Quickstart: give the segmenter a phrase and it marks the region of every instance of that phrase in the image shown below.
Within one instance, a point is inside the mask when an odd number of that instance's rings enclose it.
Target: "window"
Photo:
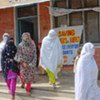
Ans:
[[[85,12],[85,32],[86,36],[84,37],[86,37],[86,41],[90,41],[96,43],[99,41],[100,41],[99,38],[99,25],[98,21],[99,23],[98,18],[98,13],[93,11],[87,11],[89,12]]]
[[[62,24],[66,24],[70,26],[82,25],[84,23],[85,26],[84,27],[85,32],[84,34],[83,32],[84,36],[82,36],[82,40],[81,43],[85,42],[90,41],[94,43],[100,43],[100,14],[98,12],[92,11],[84,11],[86,12],[80,11],[82,12],[74,12],[70,14],[63,16],[59,17],[55,17],[54,20],[54,24],[55,22],[54,28],[55,26],[57,27],[61,25]],[[53,2],[53,6],[65,8],[74,9],[90,8],[100,6],[98,5],[100,1],[100,0],[55,0],[55,2]],[[69,24],[66,23],[70,22],[69,23]],[[86,41],[83,41],[84,40]]]
[[[71,26],[82,25],[82,12],[76,12],[78,13],[73,13],[69,14],[69,25]],[[77,9],[82,8],[82,4],[81,0],[70,0],[69,3],[69,8],[72,9]]]
[[[57,20],[57,27],[60,27],[62,25],[66,25],[67,21],[67,20],[66,16],[61,16],[57,18],[58,22]]]
[[[100,35],[99,30],[100,25],[99,27],[100,24],[99,23],[100,18],[99,20],[99,13],[94,11],[89,11],[85,12],[85,16],[84,14],[85,20],[85,38],[86,42],[89,41],[94,42],[92,43],[96,43],[100,42],[99,37],[99,33]],[[84,6],[85,8],[89,7],[87,8],[93,7],[97,7],[98,5],[98,1],[100,0],[84,0]]]
[[[98,4],[99,0],[83,0],[84,2],[85,7],[96,7]]]
[[[55,7],[66,8],[66,3],[67,5],[66,0],[55,0],[55,2],[53,2],[53,6]]]
[[[82,0],[69,0],[69,8],[74,9],[82,8]]]
[[[30,16],[37,15],[37,6],[36,5],[32,5],[30,6],[26,6],[19,8],[18,9],[18,17],[23,17]]]
[[[79,13],[73,13],[69,15],[69,19],[70,21],[69,20],[70,24],[68,25],[73,26],[82,25],[82,12],[77,12]]]
[[[53,26],[56,27],[60,27],[62,25],[66,25],[67,23],[67,15],[59,17],[55,17],[53,18],[54,24]],[[55,0],[55,2],[53,2],[53,6],[55,7],[66,8],[67,6],[67,1],[65,0]]]

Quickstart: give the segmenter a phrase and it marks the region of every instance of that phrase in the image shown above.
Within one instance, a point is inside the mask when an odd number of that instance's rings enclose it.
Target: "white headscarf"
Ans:
[[[81,56],[86,55],[88,55],[93,56],[95,53],[95,49],[93,44],[89,42],[87,43],[83,46],[83,48],[81,52]]]
[[[3,50],[8,39],[9,35],[8,33],[4,33],[3,35],[3,39],[0,44],[0,72],[2,70],[1,63],[2,50]]]
[[[98,92],[97,83],[98,69],[95,61],[93,56],[95,52],[94,46],[93,44],[89,42],[90,43],[87,43],[83,46],[80,57],[77,64],[77,70],[75,74],[75,100],[99,100],[100,98],[100,96],[98,97],[97,95],[99,92],[99,96],[100,95],[100,91]]]
[[[46,37],[43,39],[42,44],[41,50],[40,53],[40,66],[41,64],[44,69],[48,68],[50,71],[55,72],[58,65],[61,64],[62,66],[63,58],[62,47],[56,32],[55,30],[51,29]]]

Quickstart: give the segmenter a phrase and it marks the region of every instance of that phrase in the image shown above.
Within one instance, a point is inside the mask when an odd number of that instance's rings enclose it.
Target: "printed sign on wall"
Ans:
[[[78,49],[81,38],[82,30],[83,30],[83,26],[74,26],[70,27],[64,27],[56,28],[55,30],[57,31],[60,41],[62,45],[63,51],[64,63],[63,61],[64,65],[72,65],[73,63],[74,58],[76,55],[77,49]]]

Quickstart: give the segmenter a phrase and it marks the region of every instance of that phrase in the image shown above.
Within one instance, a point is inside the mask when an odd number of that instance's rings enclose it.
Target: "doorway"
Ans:
[[[33,5],[29,6],[21,7],[17,8],[17,44],[21,42],[22,39],[21,38],[23,33],[25,32],[29,32],[32,39],[35,41],[36,45],[38,44],[38,25],[37,10],[37,5]]]

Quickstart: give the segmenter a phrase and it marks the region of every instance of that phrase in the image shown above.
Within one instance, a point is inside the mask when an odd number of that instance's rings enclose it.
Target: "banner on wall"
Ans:
[[[49,11],[49,14],[56,17],[58,16],[62,16],[68,14],[75,12],[87,11],[91,11],[92,10],[93,11],[100,12],[100,7],[89,8],[75,9],[68,9],[56,7],[48,7]]]
[[[64,26],[66,27],[60,27],[55,29],[55,30],[57,33],[59,37],[60,41],[62,45],[63,51],[63,59],[64,57],[63,64],[66,65],[72,65],[77,52],[77,48],[78,49],[81,38],[83,27],[83,25],[79,26],[75,26],[69,27]]]
[[[6,8],[18,6],[24,5],[28,4],[26,5],[30,4],[39,3],[49,1],[51,0],[0,0],[0,8],[3,9],[1,8]]]

